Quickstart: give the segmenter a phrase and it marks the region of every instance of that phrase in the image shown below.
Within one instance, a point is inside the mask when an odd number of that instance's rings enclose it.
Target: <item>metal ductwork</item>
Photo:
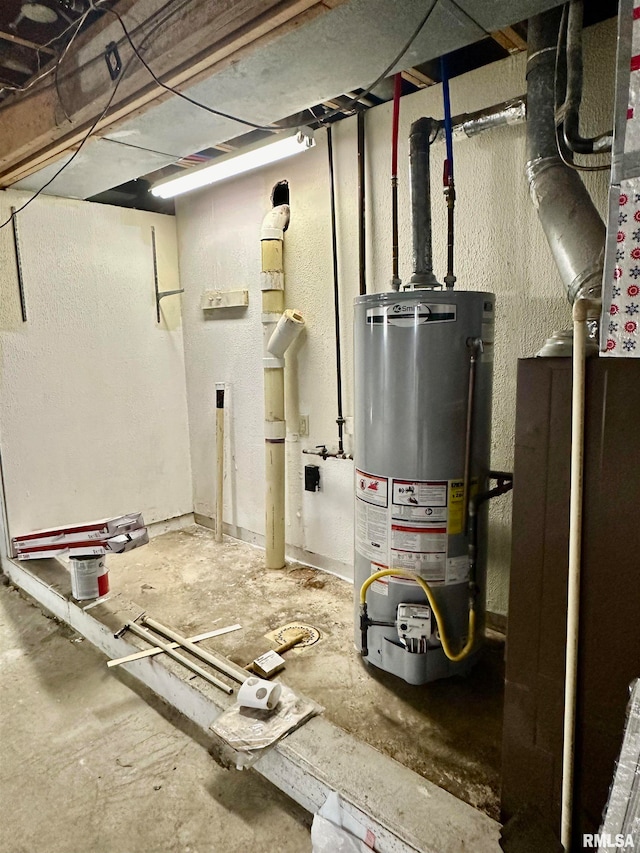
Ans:
[[[559,155],[556,138],[555,95],[556,54],[561,12],[559,8],[530,19],[528,24],[527,97],[527,161],[526,170],[531,196],[566,290],[570,304],[580,297],[599,298],[601,292],[606,228],[578,173],[565,165]],[[559,95],[564,95],[564,81],[559,80]]]

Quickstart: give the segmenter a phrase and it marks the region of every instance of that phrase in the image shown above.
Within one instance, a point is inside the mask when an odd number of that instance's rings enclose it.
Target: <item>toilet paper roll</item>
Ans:
[[[270,710],[274,709],[278,703],[281,692],[281,684],[257,678],[252,676],[247,679],[239,688],[237,696],[237,701],[239,705],[246,707]]]

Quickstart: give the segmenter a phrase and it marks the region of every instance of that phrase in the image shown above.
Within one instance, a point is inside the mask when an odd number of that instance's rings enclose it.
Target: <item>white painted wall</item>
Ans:
[[[178,287],[176,230],[173,217],[42,196],[18,216],[28,321],[21,320],[11,226],[0,230],[0,262],[3,273],[0,283],[0,437],[10,532],[14,535],[45,526],[140,510],[149,523],[192,512],[192,497],[183,348],[179,296],[164,300],[162,324],[156,323],[150,227],[156,229],[161,290]],[[6,220],[11,205],[19,207],[30,194],[7,191],[0,196],[0,221]]]
[[[195,512],[211,518],[214,514],[214,384],[220,380],[231,384],[224,521],[257,541],[263,532],[263,462],[259,231],[273,185],[283,177],[290,181],[292,218],[285,240],[286,303],[305,312],[308,328],[287,361],[288,422],[287,537],[291,553],[312,552],[308,560],[350,573],[352,545],[352,463],[333,460],[321,462],[324,490],[316,495],[302,490],[303,448],[323,443],[336,448],[336,406],[328,181],[325,137],[320,132],[317,148],[283,163],[182,199],[177,207],[181,281],[186,290],[183,303],[190,432],[193,464]],[[516,126],[456,143],[457,215],[457,272],[459,288],[495,291],[497,298],[497,315],[492,466],[503,469],[512,468],[517,358],[535,354],[551,331],[570,323],[570,314],[557,273],[529,197],[524,175],[525,126]],[[352,415],[352,301],[358,290],[356,135],[355,120],[344,120],[334,129],[342,302],[345,414]],[[367,112],[368,283],[371,291],[386,291],[391,274],[390,141],[391,104]],[[615,20],[586,32],[585,129],[610,127],[615,50]],[[525,56],[518,55],[451,81],[453,113],[475,110],[525,92]],[[401,275],[408,279],[411,265],[407,140],[411,122],[422,115],[442,116],[440,86],[402,98],[400,163],[404,164],[399,178]],[[507,612],[510,541],[510,499],[502,498],[491,510],[488,604],[493,611]],[[441,277],[445,268],[445,208],[441,193],[441,168],[445,147],[441,143],[432,148],[435,267]],[[246,312],[214,312],[207,318],[199,307],[202,290],[210,288],[250,288],[250,305]],[[607,172],[585,177],[600,211],[606,211]],[[311,436],[301,441],[296,437],[300,412],[309,415]]]

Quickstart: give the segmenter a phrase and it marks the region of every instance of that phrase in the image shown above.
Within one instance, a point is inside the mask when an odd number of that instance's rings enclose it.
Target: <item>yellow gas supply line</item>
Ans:
[[[366,601],[367,591],[373,582],[387,576],[398,576],[408,578],[416,581],[425,594],[431,607],[436,622],[443,651],[446,657],[453,662],[459,662],[468,656],[474,644],[475,638],[475,609],[471,600],[469,610],[468,637],[466,644],[457,654],[452,652],[444,628],[444,624],[441,612],[426,581],[417,574],[400,569],[391,568],[376,572],[367,578],[360,589],[360,605],[366,619]]]

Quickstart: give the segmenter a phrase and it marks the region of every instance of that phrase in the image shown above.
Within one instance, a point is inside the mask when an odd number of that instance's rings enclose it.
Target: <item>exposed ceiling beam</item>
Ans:
[[[29,40],[25,39],[13,34],[2,31],[0,31],[0,39],[6,41],[29,48],[35,51],[41,52],[51,56],[57,56],[57,51],[49,47],[42,46]]]
[[[30,174],[79,145],[104,108],[113,86],[106,72],[104,49],[109,40],[118,42],[123,65],[128,70],[118,89],[109,113],[95,126],[96,135],[135,113],[146,110],[153,101],[168,97],[167,92],[152,81],[147,70],[137,61],[112,15],[106,14],[86,33],[80,35],[65,61],[65,68],[58,81],[71,122],[62,120],[56,87],[47,80],[20,96],[13,96],[1,105],[0,138],[0,185],[5,187]],[[140,44],[152,27],[156,27],[156,33],[145,45],[144,56],[155,72],[168,86],[179,88],[199,82],[232,62],[259,43],[264,43],[327,11],[344,0],[192,0],[179,14],[161,23],[164,8],[158,11],[158,0],[120,0],[118,8],[136,44]]]
[[[436,84],[438,81],[426,75],[414,67],[401,72],[401,77],[419,88],[424,88]]]
[[[515,53],[523,51],[527,49],[527,42],[511,27],[506,27],[501,30],[497,31],[491,33],[491,38],[510,53]]]

